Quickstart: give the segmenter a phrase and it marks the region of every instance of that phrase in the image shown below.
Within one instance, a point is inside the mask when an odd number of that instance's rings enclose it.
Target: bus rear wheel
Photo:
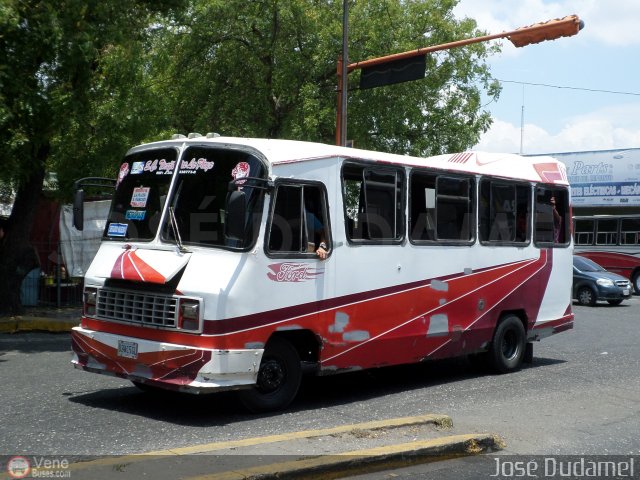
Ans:
[[[522,364],[525,352],[525,345],[526,341],[525,330],[521,320],[516,315],[508,315],[500,322],[495,331],[489,354],[489,358],[494,369],[500,373],[506,373],[518,370]]]
[[[281,338],[274,337],[267,343],[259,369],[256,384],[252,388],[238,392],[240,400],[247,409],[255,413],[281,410],[287,407],[294,399],[298,391],[302,377],[301,361],[297,351],[289,342]]]

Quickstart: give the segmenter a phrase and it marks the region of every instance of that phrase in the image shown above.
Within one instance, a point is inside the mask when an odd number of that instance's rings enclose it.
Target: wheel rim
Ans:
[[[580,303],[586,305],[590,304],[592,301],[592,293],[589,289],[584,289],[580,291],[579,298]]]
[[[502,345],[502,353],[505,359],[510,360],[514,358],[518,355],[520,346],[519,347],[518,336],[515,331],[510,330],[505,333],[503,338]]]
[[[257,388],[264,393],[271,393],[278,390],[280,388],[285,384],[286,376],[286,370],[283,364],[276,359],[272,358],[262,364],[259,371],[257,381]]]

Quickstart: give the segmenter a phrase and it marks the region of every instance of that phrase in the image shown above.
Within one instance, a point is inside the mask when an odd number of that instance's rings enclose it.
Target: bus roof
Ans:
[[[338,157],[347,159],[364,160],[393,165],[416,167],[427,167],[454,172],[472,173],[541,182],[568,185],[566,170],[562,163],[550,156],[525,157],[517,154],[471,151],[427,157],[416,157],[350,148],[318,143],[290,140],[212,136],[200,136],[191,138],[181,138],[151,143],[132,148],[129,153],[149,148],[189,145],[216,145],[241,146],[250,147],[260,152],[272,166]]]

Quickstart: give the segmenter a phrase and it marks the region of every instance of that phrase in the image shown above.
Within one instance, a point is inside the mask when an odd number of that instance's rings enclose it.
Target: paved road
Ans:
[[[576,307],[576,329],[536,344],[534,364],[513,375],[492,375],[458,360],[308,380],[291,409],[283,414],[258,416],[247,414],[231,394],[156,397],[141,393],[126,381],[77,371],[71,367],[68,334],[0,334],[0,369],[3,383],[0,440],[0,455],[102,455],[134,453],[375,420],[431,413],[449,414],[455,423],[451,433],[493,432],[507,440],[506,453],[531,454],[640,454],[640,299],[636,298],[619,306]]]

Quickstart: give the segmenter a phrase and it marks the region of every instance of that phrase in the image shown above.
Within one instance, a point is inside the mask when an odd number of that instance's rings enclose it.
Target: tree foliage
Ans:
[[[0,297],[10,299],[0,310],[15,310],[17,290],[7,283],[17,283],[33,263],[26,241],[46,172],[56,172],[62,198],[68,199],[73,180],[87,175],[115,175],[117,162],[131,145],[167,137],[174,132],[215,131],[224,135],[298,139],[333,143],[335,137],[336,93],[336,63],[342,49],[342,0],[6,0],[0,4],[0,142],[2,146],[0,183],[12,186],[16,195],[7,238],[0,246],[0,255],[14,258],[0,267]],[[491,82],[485,60],[495,47],[477,44],[428,56],[425,80],[367,90],[358,90],[358,71],[349,77],[348,136],[358,147],[421,155],[462,150],[474,145],[491,120],[480,104],[481,92],[497,97],[499,88]],[[350,0],[350,61],[362,60],[483,34],[472,19],[456,20],[451,12],[458,0]]]
[[[148,26],[154,13],[166,13],[173,7],[179,6],[179,0],[139,1],[127,0],[61,0],[54,2],[43,0],[5,0],[0,6],[0,143],[2,147],[0,180],[13,187],[16,195],[5,238],[0,245],[0,310],[13,312],[19,310],[19,286],[24,275],[37,264],[37,259],[28,241],[35,210],[40,196],[46,171],[56,170],[80,172],[88,164],[87,145],[73,136],[76,130],[87,131],[91,129],[90,112],[95,105],[94,98],[100,75],[99,70],[101,59],[112,47],[136,41]]]
[[[350,84],[348,137],[354,139],[356,144],[365,148],[418,155],[430,155],[464,150],[476,144],[481,133],[488,129],[491,121],[489,113],[481,110],[480,102],[482,88],[492,97],[499,93],[499,86],[490,80],[490,74],[484,60],[495,47],[480,43],[465,47],[429,54],[426,58],[426,75],[424,80],[366,90],[357,90],[357,73]],[[404,2],[357,2],[352,10],[353,21],[351,29],[350,42],[351,62],[482,35],[486,32],[477,31],[475,20],[467,19],[459,21],[453,17],[452,9],[458,1],[450,0]]]
[[[182,19],[182,24],[163,29],[160,41],[165,55],[155,59],[156,70],[162,77],[162,92],[167,95],[174,128],[184,131],[218,131],[226,135],[292,138],[332,143],[335,137],[336,81],[336,63],[342,47],[342,2],[311,0],[257,0],[250,2],[238,0],[196,0]],[[484,60],[494,47],[483,43],[432,55],[427,58],[427,74],[424,80],[363,91],[358,90],[358,71],[349,78],[348,136],[359,147],[422,155],[461,150],[472,146],[490,125],[490,115],[480,109],[481,90],[497,96],[497,86],[490,83],[489,72]],[[349,48],[352,62],[480,35],[473,20],[458,20],[453,17],[454,0],[370,0],[366,2],[350,2],[350,25]]]

